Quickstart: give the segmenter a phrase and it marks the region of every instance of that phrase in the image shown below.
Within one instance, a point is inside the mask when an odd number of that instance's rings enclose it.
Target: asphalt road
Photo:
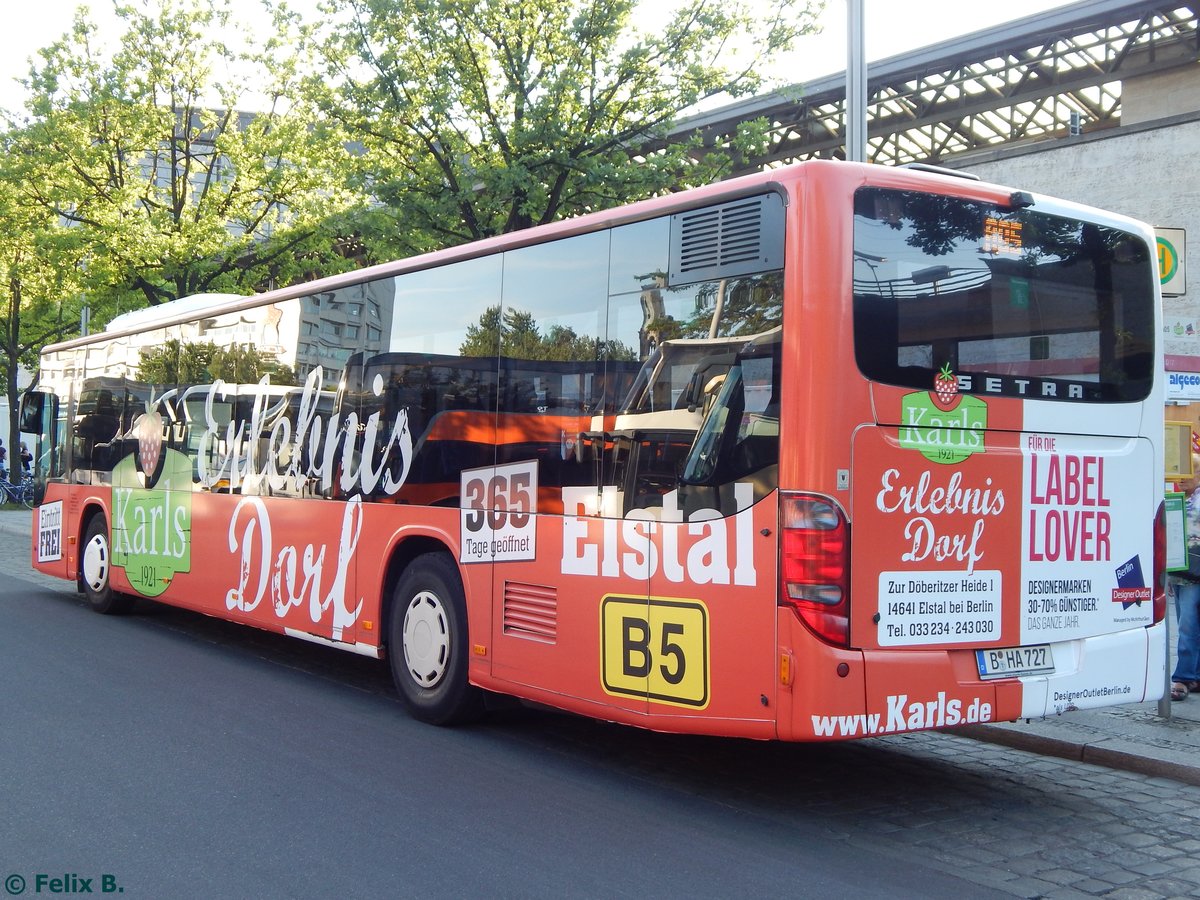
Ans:
[[[1076,896],[1137,889],[1140,896],[1187,896],[1200,882],[1187,845],[1200,815],[1200,789],[937,734],[906,735],[833,746],[801,746],[662,735],[511,704],[470,729],[440,729],[414,723],[400,709],[381,663],[148,604],[123,618],[93,615],[69,586],[23,571],[27,550],[8,545],[0,553],[0,611],[0,874],[9,893],[46,894],[57,884],[134,897],[673,897],[728,897],[783,894],[810,897]]]

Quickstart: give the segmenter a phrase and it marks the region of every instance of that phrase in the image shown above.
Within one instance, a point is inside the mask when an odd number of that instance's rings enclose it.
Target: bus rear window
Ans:
[[[855,195],[853,270],[855,346],[858,368],[870,379],[905,387],[931,389],[939,372],[953,372],[963,392],[983,391],[1027,398],[1104,402],[1144,400],[1153,383],[1154,307],[1152,256],[1144,241],[1135,235],[1091,222],[914,191],[862,187]]]

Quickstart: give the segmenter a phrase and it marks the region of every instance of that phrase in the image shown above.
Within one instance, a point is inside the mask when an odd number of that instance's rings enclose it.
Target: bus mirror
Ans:
[[[20,431],[32,434],[40,434],[42,430],[44,404],[46,395],[42,392],[36,391],[26,391],[22,397],[20,408]]]
[[[703,392],[703,414],[707,415],[716,401],[719,393],[727,377],[727,373],[723,373],[710,379],[705,386]]]

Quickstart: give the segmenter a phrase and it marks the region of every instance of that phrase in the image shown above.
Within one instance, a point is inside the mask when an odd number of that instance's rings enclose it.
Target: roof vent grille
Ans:
[[[781,267],[783,260],[783,208],[781,198],[776,194],[766,194],[677,214],[672,217],[672,249],[669,278],[671,286],[761,272]]]

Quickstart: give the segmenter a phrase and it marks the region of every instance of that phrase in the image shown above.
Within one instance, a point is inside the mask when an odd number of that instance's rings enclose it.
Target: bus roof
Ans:
[[[339,289],[368,281],[430,268],[626,224],[723,201],[770,191],[787,194],[786,187],[815,171],[837,172],[837,179],[929,186],[984,199],[1010,189],[982,182],[967,181],[954,176],[897,167],[832,160],[808,160],[794,164],[551,223],[293,285],[250,296],[226,295],[199,295],[174,301],[186,305],[158,311],[160,307],[149,308],[147,319],[115,319],[105,331],[47,346],[44,351],[56,351],[95,343],[138,332],[149,325],[163,326],[193,321],[199,308],[211,317]],[[1077,211],[1100,212],[1081,205],[1056,201]],[[209,305],[199,298],[231,298]],[[1103,214],[1109,219],[1126,219],[1111,213]],[[192,307],[186,302],[196,300],[199,305]]]
[[[204,310],[220,308],[228,304],[248,299],[246,295],[226,293],[205,293],[203,294],[191,295],[157,305],[120,314],[112,319],[105,327],[105,333],[132,330],[137,330],[153,325],[165,324]]]

